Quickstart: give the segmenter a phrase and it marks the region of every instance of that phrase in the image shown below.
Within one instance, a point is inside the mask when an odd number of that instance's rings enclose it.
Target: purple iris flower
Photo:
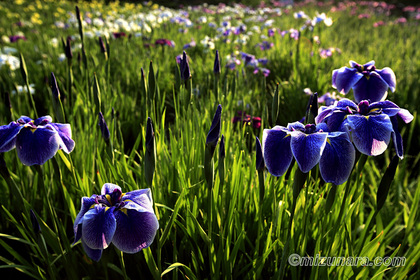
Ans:
[[[183,51],[182,57],[180,61],[180,72],[181,80],[185,82],[186,81],[190,78],[191,78],[191,74],[189,65],[187,56],[185,51]]]
[[[34,121],[30,118],[22,115],[16,122],[12,122],[7,125],[0,126],[0,152],[6,152],[11,150],[16,147],[18,156],[22,163],[29,166],[34,165],[41,165],[54,156],[60,148],[67,153],[69,153],[74,149],[75,143],[71,138],[72,136],[70,124],[52,123],[52,118],[49,116],[40,117]]]
[[[288,169],[294,156],[301,172],[307,173],[319,163],[320,172],[324,181],[338,185],[344,183],[348,178],[351,172],[355,159],[355,150],[346,132],[329,132],[328,127],[324,124],[309,124],[305,125],[299,122],[293,123],[289,123],[287,127],[277,126],[271,129],[265,129],[263,133],[263,152],[265,163],[269,172],[275,176],[282,176]]]
[[[256,73],[260,72],[266,77],[268,77],[270,73],[270,70],[266,68],[264,68],[256,67],[253,72],[253,74],[258,74]]]
[[[20,35],[11,35],[13,36],[9,36],[9,39],[11,43],[17,42],[18,40],[22,40],[26,41],[28,39],[24,36]]]
[[[271,49],[274,45],[274,43],[266,41],[264,41],[256,45],[262,50],[267,50]]]
[[[166,45],[170,47],[174,47],[175,45],[176,44],[172,41],[167,39],[157,39],[155,42],[156,46],[157,45],[165,46]]]
[[[193,39],[191,42],[184,45],[183,48],[183,49],[187,49],[193,47],[197,46],[196,45],[196,43]]]
[[[319,113],[315,120],[318,123],[324,123],[328,126],[329,130],[347,131],[352,141],[358,150],[362,153],[371,156],[381,155],[387,148],[392,136],[397,154],[400,158],[403,158],[403,147],[402,138],[398,129],[398,117],[402,119],[406,124],[413,120],[413,115],[407,110],[401,108],[394,103],[388,100],[384,101],[370,103],[365,100],[361,101],[358,105],[349,99],[342,99],[335,105],[327,107],[324,106],[319,109]]]
[[[353,61],[349,61],[351,68],[343,67],[339,69],[333,70],[332,82],[332,86],[340,91],[340,93],[345,94],[349,92],[351,88],[353,89],[354,97],[357,103],[363,100],[368,100],[371,102],[386,100],[388,87],[393,92],[395,91],[396,83],[396,78],[394,73],[391,68],[387,67],[379,70],[374,66],[375,62],[373,60],[363,65],[361,65]]]
[[[82,202],[81,209],[76,218],[74,224],[75,243],[80,240],[87,255],[94,261],[99,261],[101,257],[103,249],[107,248],[111,242],[121,251],[127,253],[136,253],[145,248],[149,247],[153,241],[159,226],[157,218],[153,210],[153,202],[150,189],[143,189],[122,193],[121,188],[114,184],[107,183],[103,185],[100,196],[95,194],[90,197],[82,197]]]

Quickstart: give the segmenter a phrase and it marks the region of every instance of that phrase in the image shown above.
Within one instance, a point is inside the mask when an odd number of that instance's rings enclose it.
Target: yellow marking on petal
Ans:
[[[108,202],[111,204],[111,198],[109,194],[106,194],[105,196]]]
[[[369,120],[369,116],[370,118],[369,114],[368,116],[363,116],[368,120]]]
[[[331,144],[331,143],[328,137],[327,140],[326,140],[328,144],[332,145]]]
[[[128,215],[127,212],[128,209],[124,208],[122,208],[118,209],[126,215]]]
[[[30,127],[31,132],[34,133],[37,129],[38,128],[34,128]]]
[[[111,208],[109,207],[105,207],[105,212],[109,210]]]
[[[370,109],[369,113],[375,112],[380,110],[380,108],[375,108],[371,110]]]

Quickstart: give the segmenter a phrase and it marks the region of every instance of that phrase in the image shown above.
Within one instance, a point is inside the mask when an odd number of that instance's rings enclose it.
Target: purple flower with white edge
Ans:
[[[256,67],[253,72],[253,74],[258,74],[256,73],[260,72],[266,77],[268,77],[270,73],[270,70],[266,68],[264,68]]]
[[[299,122],[289,123],[287,127],[277,126],[271,129],[265,129],[263,133],[263,155],[268,171],[275,176],[281,176],[286,172],[290,165],[294,157],[301,172],[307,173],[319,163],[320,172],[324,181],[338,185],[344,183],[348,178],[352,170],[355,159],[355,150],[346,132],[329,132],[328,127],[324,124],[309,124],[305,125]]]
[[[319,109],[319,113],[315,120],[318,123],[325,123],[331,131],[347,131],[356,148],[362,153],[371,156],[376,156],[382,154],[387,148],[392,136],[397,154],[402,160],[403,156],[403,147],[402,138],[398,129],[398,117],[402,119],[405,123],[411,122],[414,117],[408,110],[401,108],[394,103],[388,100],[370,103],[366,100],[361,101],[358,105],[349,99],[342,99],[334,105],[327,107],[324,106]]]
[[[196,45],[196,43],[193,39],[191,42],[184,45],[183,48],[184,50],[189,48],[197,46]]]
[[[262,50],[267,50],[271,49],[274,45],[274,43],[266,41],[264,41],[256,45],[257,46]]]
[[[332,81],[332,86],[337,89],[340,93],[344,94],[348,93],[353,88],[354,97],[357,103],[363,100],[368,100],[372,102],[382,101],[386,99],[388,88],[393,92],[395,91],[396,83],[396,78],[394,73],[391,68],[387,67],[380,69],[376,69],[375,64],[373,60],[363,65],[361,65],[353,61],[349,61],[351,68],[343,67],[339,69],[333,70]]]
[[[35,120],[25,116],[21,116],[16,122],[12,122],[7,125],[0,126],[0,153],[9,151],[16,147],[18,156],[21,162],[25,165],[42,165],[56,154],[59,149],[61,149],[67,153],[70,153],[74,149],[75,143],[71,138],[72,136],[70,124],[52,123],[52,118],[48,116],[41,117]]]
[[[75,243],[81,240],[84,250],[88,257],[95,261],[99,261],[102,255],[103,249],[106,249],[112,242],[121,252],[134,254],[150,246],[154,239],[159,226],[157,218],[153,210],[153,203],[151,189],[142,189],[123,193],[120,187],[114,184],[109,183],[105,183],[102,188],[100,196],[95,194],[90,197],[83,197],[81,201],[81,209],[76,218],[74,224]]]

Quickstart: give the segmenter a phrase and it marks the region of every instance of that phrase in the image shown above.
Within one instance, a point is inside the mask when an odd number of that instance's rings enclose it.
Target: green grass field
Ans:
[[[196,6],[173,10],[152,3],[128,4],[93,2],[77,3],[82,16],[77,18],[75,2],[31,1],[0,1],[0,88],[1,94],[0,125],[5,126],[25,115],[33,119],[50,114],[53,122],[70,124],[75,147],[69,155],[61,149],[42,165],[25,166],[15,150],[1,153],[0,273],[7,279],[161,279],[420,279],[420,237],[419,208],[420,202],[420,123],[417,114],[420,103],[420,59],[419,8],[370,3],[342,2],[338,5],[309,3],[284,6],[277,1],[255,9],[242,6]],[[415,118],[409,124],[399,123],[404,146],[404,158],[400,160],[394,176],[385,171],[396,153],[392,139],[385,152],[377,156],[360,156],[347,182],[338,186],[322,181],[318,165],[304,175],[294,161],[285,175],[276,178],[266,170],[256,171],[256,137],[262,140],[263,130],[301,120],[305,115],[310,96],[303,91],[307,88],[321,96],[327,92],[340,94],[332,86],[332,71],[349,65],[350,59],[362,64],[375,59],[377,69],[390,67],[396,75],[396,91],[388,93],[387,99],[408,110]],[[151,188],[154,209],[159,225],[153,243],[135,254],[123,253],[111,243],[97,263],[86,254],[80,241],[75,243],[74,223],[81,206],[81,198],[100,193],[105,182],[119,185],[124,193],[140,189]],[[222,107],[220,133],[224,138],[224,157],[220,150],[220,137],[212,159],[207,155],[206,138],[219,103]],[[300,30],[306,20],[293,17],[301,10],[312,19],[319,13],[326,13],[327,19],[301,30],[299,40],[291,39],[292,29]],[[194,41],[196,45],[185,49],[192,77],[185,81],[176,57],[182,54],[184,45]],[[360,257],[373,263],[331,265],[326,257]],[[110,140],[105,142],[99,124],[98,113],[102,112],[110,132]],[[146,125],[149,116],[153,123],[154,139],[146,144]],[[260,59],[258,66],[246,65],[242,52]],[[221,73],[217,76],[213,71],[216,49],[220,53]],[[60,96],[58,100],[51,85],[51,72],[56,76]],[[46,142],[32,142],[30,150],[42,150]],[[159,44],[158,39],[167,39],[172,46]],[[0,129],[0,147],[6,139]],[[376,212],[378,199],[386,201]],[[304,264],[311,256],[316,265]],[[105,50],[100,49],[99,36],[103,39]],[[66,47],[72,51],[72,58],[65,54]],[[385,257],[403,262],[384,262]],[[260,46],[266,40],[268,50]],[[351,91],[344,97],[353,99]],[[303,262],[293,263],[296,257]]]

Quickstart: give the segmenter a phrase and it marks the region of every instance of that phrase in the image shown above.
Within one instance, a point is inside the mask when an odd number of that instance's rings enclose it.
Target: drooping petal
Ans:
[[[396,78],[395,74],[391,68],[387,67],[384,68],[380,70],[375,70],[388,85],[392,92],[394,92],[396,87]]]
[[[297,131],[292,133],[291,142],[291,148],[292,152],[301,171],[305,173],[309,172],[319,161],[323,151],[326,144],[327,137],[328,133],[318,132],[319,133],[307,134]]]
[[[357,104],[351,100],[346,98],[340,99],[337,103],[336,107],[343,109],[346,109],[348,107],[353,110],[357,110]]]
[[[371,66],[375,65],[375,62],[376,61],[372,60],[368,62],[363,65],[363,66],[365,69]]]
[[[81,238],[82,234],[82,226],[83,218],[85,214],[95,202],[96,195],[93,195],[89,198],[84,196],[81,200],[81,209],[76,217],[75,221],[74,222],[74,229],[75,239],[74,243],[76,243]]]
[[[351,173],[354,164],[355,158],[355,150],[353,144],[351,143],[347,133],[341,132],[334,132],[328,134],[327,141],[326,145],[323,151],[319,164],[320,171],[321,175],[325,182],[332,183],[336,185],[339,185],[346,182]]]
[[[72,135],[71,128],[70,124],[51,123],[51,127],[52,125],[56,130],[57,131],[60,138],[59,141],[60,147],[67,153],[69,153],[73,151],[75,144],[74,140],[72,139]]]
[[[399,106],[392,102],[388,100],[384,100],[384,101],[375,102],[370,104],[369,107],[369,113],[374,113],[375,110],[380,109],[382,113],[386,114],[391,117],[396,115],[401,109]]]
[[[154,213],[146,212],[141,212],[131,209],[126,209],[122,208],[122,211],[116,211],[115,214],[117,226],[112,242],[120,250],[126,253],[135,253],[146,247],[150,246],[154,239],[159,226],[158,221]]]
[[[356,102],[358,103],[363,100],[369,100],[370,103],[377,102],[385,99],[387,95],[388,84],[383,80],[379,74],[375,72],[371,72],[368,78],[364,77],[357,82],[353,87],[354,97]]]
[[[34,121],[35,126],[39,126],[40,125],[45,126],[47,124],[52,122],[52,120],[51,116],[47,115],[48,116],[44,116],[39,118]]]
[[[332,106],[325,107],[327,106],[321,106],[318,110],[318,114],[315,118],[315,123],[317,124],[323,122],[324,119],[330,115],[334,111],[336,107],[332,105]]]
[[[374,155],[374,156],[382,154],[386,150],[390,140],[391,134],[393,131],[391,122],[389,116],[383,114],[378,115],[364,116],[356,115],[352,115],[347,117],[348,122],[347,126],[350,131],[352,141],[357,149],[362,153],[368,155]]]
[[[94,249],[104,249],[108,247],[112,240],[116,229],[116,220],[114,214],[114,207],[105,207],[100,204],[96,204],[93,208],[86,212],[83,218],[82,227],[82,240],[89,248]]]
[[[287,129],[287,130],[291,132],[296,130],[299,131],[304,131],[305,129],[305,125],[302,123],[298,121],[297,122],[289,123],[288,122]]]
[[[320,123],[316,125],[316,132],[328,132],[330,131],[326,123]]]
[[[93,260],[97,262],[100,260],[102,253],[103,249],[93,249],[89,247],[82,241],[83,248],[88,257]]]
[[[293,158],[291,150],[290,143],[291,138],[289,134],[283,130],[284,128],[277,126],[272,129],[265,129],[263,132],[263,156],[268,170],[272,175],[277,176],[282,176],[287,170]]]
[[[115,189],[117,189],[121,192],[122,192],[121,188],[117,185],[110,183],[105,183],[102,187],[101,191],[101,195],[111,194],[113,193]]]
[[[21,116],[16,122],[20,124],[25,124],[30,122],[33,121],[32,119],[26,116]]]
[[[125,208],[128,209],[134,209],[140,212],[149,212],[154,213],[153,208],[153,201],[151,191],[148,187],[147,189],[136,190],[134,191],[128,192],[122,197],[122,201],[124,202],[128,202],[130,201],[136,204],[135,206],[126,205]]]
[[[44,128],[32,128],[26,127],[20,131],[16,138],[16,147],[18,156],[21,161],[24,165],[35,165],[33,164],[41,165],[51,158],[55,155],[59,148],[59,144],[58,133],[51,126],[47,126]]]
[[[397,154],[400,159],[403,159],[403,143],[401,135],[399,132],[398,127],[398,120],[396,116],[390,118],[391,120],[392,125],[393,129],[392,135],[395,149]]]
[[[350,114],[346,111],[339,110],[335,110],[327,117],[323,119],[323,122],[327,124],[328,128],[328,131],[343,131],[342,128],[344,122],[345,122],[347,115],[349,115]]]
[[[410,123],[414,118],[414,117],[408,110],[404,109],[400,109],[400,110],[397,115],[406,123]]]
[[[342,68],[334,70],[333,71],[332,82],[332,86],[337,89],[340,93],[344,94],[348,93],[353,86],[364,76],[355,69],[354,68],[342,67]]]
[[[0,153],[6,152],[14,148],[15,146],[16,141],[16,137],[19,133],[23,126],[19,124],[16,122],[11,122],[10,124],[6,125],[0,126]]]

